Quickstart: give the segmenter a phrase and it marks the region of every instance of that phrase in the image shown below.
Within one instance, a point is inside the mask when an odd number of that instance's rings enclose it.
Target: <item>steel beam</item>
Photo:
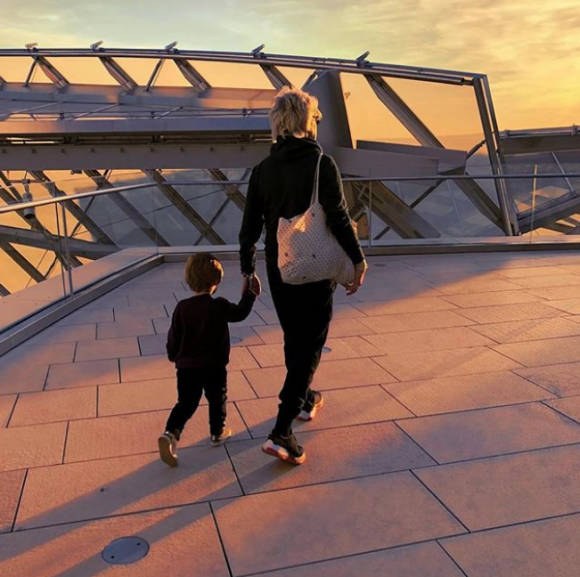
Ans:
[[[100,242],[104,244],[115,245],[113,241],[99,226],[92,218],[85,213],[82,208],[77,205],[74,201],[65,201],[64,205],[77,221],[81,223],[87,230],[91,234]],[[42,170],[33,170],[29,172],[49,193],[52,197],[66,197],[66,193],[59,189],[45,174]]]
[[[575,193],[570,192],[556,199],[544,202],[540,207],[535,208],[535,210],[529,209],[520,213],[518,219],[521,232],[527,232],[553,224],[562,219],[580,212],[580,197]]]
[[[65,238],[55,235],[47,236],[37,231],[27,230],[8,226],[0,225],[0,243],[11,243],[54,251],[56,253],[60,251],[60,244]],[[76,256],[93,260],[112,254],[118,251],[117,247],[111,245],[91,242],[77,239],[67,238],[68,247],[71,253]]]
[[[0,284],[0,296],[7,296],[11,294],[9,290],[1,283]]]
[[[238,185],[227,185],[229,179],[221,169],[217,168],[212,168],[205,171],[212,179],[215,182],[220,184],[228,197],[239,209],[243,211],[245,207],[246,199],[239,189]],[[248,171],[247,170],[239,180],[244,180],[247,176]]]
[[[70,83],[58,69],[50,62],[46,58],[42,56],[34,56],[35,61],[45,74],[53,83],[59,90],[66,88]]]
[[[394,115],[422,146],[440,148],[444,148],[444,146],[424,123],[419,118],[397,93],[381,76],[375,74],[365,75],[367,81],[379,99]]]
[[[401,238],[438,238],[442,235],[438,230],[416,213],[391,190],[382,182],[372,182],[372,200],[371,196],[371,187],[367,184],[363,185],[359,183],[353,182],[353,187],[358,190],[360,200],[365,204],[372,207],[372,212],[391,227]]]
[[[502,168],[497,155],[493,130],[490,119],[488,104],[483,83],[480,78],[475,78],[473,85],[487,148],[489,158],[493,174],[498,176],[502,174]],[[516,214],[515,207],[508,194],[505,182],[501,180],[494,181],[500,208],[503,226],[502,227],[507,236],[512,236],[519,233]]]
[[[1,229],[9,227],[0,227],[0,249],[4,251],[20,268],[34,280],[37,282],[41,282],[47,278],[25,257],[7,241],[10,239],[9,235],[4,235]],[[13,230],[21,230],[16,228]]]
[[[169,246],[170,244],[163,236],[160,232],[156,230],[146,218],[126,199],[121,194],[115,193],[111,193],[108,197],[130,218],[137,227],[140,230],[153,242],[155,246]],[[98,189],[107,189],[114,188],[114,185],[108,181],[106,177],[94,169],[88,169],[83,171],[85,175],[92,179],[96,184]]]
[[[104,56],[100,55],[99,59],[105,68],[109,73],[126,91],[130,92],[139,86],[122,67],[110,56]]]
[[[197,230],[203,234],[214,244],[226,244],[222,238],[214,231],[209,227],[209,223],[188,203],[174,187],[170,185],[158,171],[154,169],[143,169],[143,173],[146,174],[149,179],[156,184],[159,189],[164,195],[183,215],[188,220],[194,225]]]
[[[212,87],[210,83],[197,71],[191,63],[185,60],[175,59],[174,63],[185,78],[192,86],[196,93],[201,93]]]
[[[268,64],[262,64],[261,62],[260,66],[264,72],[270,82],[275,89],[279,90],[285,86],[293,87],[292,83],[286,77],[276,66]]]

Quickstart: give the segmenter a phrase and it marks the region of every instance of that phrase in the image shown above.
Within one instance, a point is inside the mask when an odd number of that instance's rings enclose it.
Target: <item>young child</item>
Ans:
[[[242,298],[237,305],[223,298],[212,298],[224,274],[223,266],[216,257],[208,253],[201,253],[190,257],[187,262],[185,272],[186,281],[195,295],[179,302],[175,309],[168,335],[167,350],[169,360],[176,364],[178,400],[168,419],[165,432],[158,439],[160,457],[168,466],[178,466],[177,444],[184,426],[197,410],[203,392],[208,400],[211,442],[212,446],[219,446],[233,433],[226,425],[227,376],[230,348],[229,322],[239,322],[247,318],[251,311],[256,298],[261,292],[259,280],[255,277],[245,280]]]

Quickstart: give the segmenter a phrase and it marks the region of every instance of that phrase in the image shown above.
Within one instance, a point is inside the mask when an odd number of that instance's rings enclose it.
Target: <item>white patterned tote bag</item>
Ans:
[[[283,282],[288,284],[297,285],[326,280],[333,280],[340,284],[351,284],[354,279],[354,267],[350,259],[328,227],[326,221],[326,215],[322,206],[319,202],[318,190],[319,186],[319,172],[322,155],[320,155],[317,164],[314,181],[313,192],[310,208],[306,212],[290,219],[280,218],[277,231],[278,249],[278,264]]]

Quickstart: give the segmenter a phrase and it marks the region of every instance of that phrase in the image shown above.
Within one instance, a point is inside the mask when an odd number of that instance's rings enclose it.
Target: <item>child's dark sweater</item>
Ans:
[[[176,368],[204,368],[225,366],[229,363],[230,341],[228,322],[239,322],[247,318],[250,313],[256,297],[252,292],[248,291],[242,297],[237,305],[221,297],[215,298],[208,294],[197,295],[179,302],[174,310],[171,326],[168,333],[167,352],[170,361],[175,362]]]

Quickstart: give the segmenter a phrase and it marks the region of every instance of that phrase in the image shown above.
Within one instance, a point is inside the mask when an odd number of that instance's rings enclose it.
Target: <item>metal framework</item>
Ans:
[[[11,180],[7,171],[26,171],[26,177],[55,197],[68,195],[64,181],[55,183],[46,175],[49,170],[70,170],[82,175],[93,188],[110,191],[114,186],[109,177],[111,170],[133,170],[135,182],[144,179],[190,224],[191,243],[226,244],[225,232],[218,229],[230,204],[241,213],[245,203],[244,185],[249,169],[268,153],[270,138],[267,110],[277,89],[292,84],[290,70],[301,69],[308,73],[303,86],[318,97],[326,120],[321,124],[319,138],[326,152],[334,156],[343,175],[356,178],[424,176],[412,201],[405,201],[390,182],[376,182],[371,185],[361,181],[348,185],[355,216],[373,218],[382,223],[374,238],[380,238],[391,229],[403,238],[436,238],[442,236],[441,229],[418,211],[441,190],[440,186],[450,174],[464,176],[454,181],[465,202],[493,228],[511,236],[540,225],[576,234],[576,225],[555,222],[580,210],[579,196],[572,182],[567,180],[568,194],[543,206],[542,216],[533,223],[526,211],[518,212],[504,179],[494,178],[495,198],[467,171],[467,159],[484,144],[492,175],[503,176],[506,155],[547,150],[580,150],[578,127],[549,134],[538,131],[499,133],[487,76],[476,73],[369,62],[367,52],[354,60],[295,56],[265,53],[263,45],[249,52],[214,52],[176,49],[176,42],[162,49],[109,49],[97,43],[86,49],[42,49],[30,44],[26,50],[0,49],[0,198],[6,205],[23,201],[20,186]],[[45,277],[13,244],[54,251],[54,260],[69,266],[81,265],[79,258],[97,258],[118,249],[118,244],[104,224],[94,196],[85,205],[74,199],[64,203],[71,223],[70,260],[64,261],[55,235],[38,218],[29,219],[18,213],[25,227],[0,226],[0,248],[36,282]],[[402,80],[470,88],[479,115],[482,140],[469,151],[447,149],[439,136],[396,89],[392,82]],[[417,143],[413,145],[353,140],[342,77],[345,73],[362,76],[376,97]],[[224,197],[208,214],[202,214],[163,173],[167,170],[199,169]],[[166,246],[172,243],[125,192],[112,192],[106,196],[124,219],[125,226],[138,230],[143,242]],[[246,88],[214,81],[204,70],[216,63],[258,68],[266,82],[264,87]],[[77,81],[74,69],[67,69],[72,59],[100,67],[114,83]],[[17,78],[3,70],[2,63],[22,56],[30,58],[30,67]],[[139,76],[118,60],[151,63],[151,73]],[[162,75],[170,70],[184,81],[166,83]],[[243,172],[236,183],[228,174],[229,169]],[[91,241],[73,238],[80,233],[89,234]],[[0,284],[0,295],[9,290]]]

